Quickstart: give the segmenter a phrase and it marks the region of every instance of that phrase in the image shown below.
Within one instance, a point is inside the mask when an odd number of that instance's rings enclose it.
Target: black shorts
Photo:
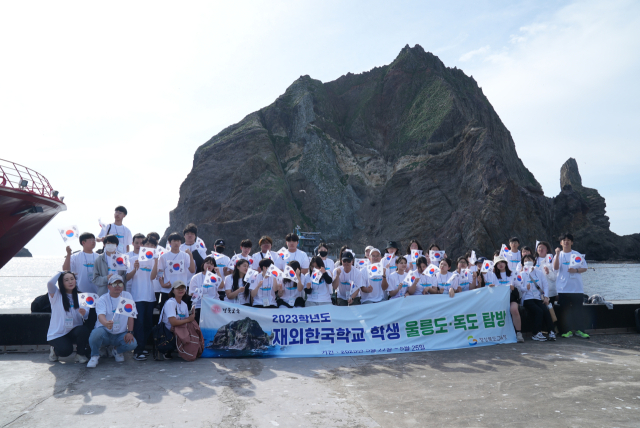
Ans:
[[[520,302],[520,294],[518,290],[518,289],[513,288],[515,289],[511,290],[510,297],[510,303],[512,303],[514,302],[519,304]]]

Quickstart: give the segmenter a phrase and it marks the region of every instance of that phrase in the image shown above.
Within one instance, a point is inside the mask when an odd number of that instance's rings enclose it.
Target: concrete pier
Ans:
[[[640,426],[640,334],[594,336],[589,340],[574,338],[544,343],[533,342],[468,349],[399,355],[298,359],[202,359],[190,364],[181,360],[137,362],[127,355],[125,363],[118,364],[111,358],[103,358],[94,370],[72,362],[49,363],[46,353],[0,354],[0,427],[275,427],[378,427],[470,426],[551,427],[584,426]]]

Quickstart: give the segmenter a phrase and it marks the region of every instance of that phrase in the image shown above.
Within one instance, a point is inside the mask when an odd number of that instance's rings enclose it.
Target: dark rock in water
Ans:
[[[25,248],[23,248],[13,257],[33,257],[29,250]]]
[[[200,237],[212,248],[213,239],[225,238],[228,249],[238,248],[241,239],[272,235],[277,250],[285,235],[299,225],[305,230],[318,230],[327,241],[360,249],[369,244],[382,248],[387,240],[401,241],[403,246],[414,237],[426,246],[435,241],[453,257],[472,249],[488,257],[514,234],[525,245],[534,245],[536,240],[548,240],[555,248],[558,234],[569,229],[576,237],[576,248],[590,259],[640,259],[640,234],[620,237],[610,231],[603,198],[594,190],[583,187],[575,160],[571,159],[562,167],[562,192],[555,198],[546,198],[539,183],[518,157],[513,139],[474,79],[458,69],[447,68],[438,58],[418,45],[405,47],[391,64],[360,74],[348,74],[326,84],[302,75],[272,104],[246,116],[242,121],[223,130],[196,150],[192,170],[181,186],[179,204],[170,214],[170,226],[166,232],[181,231],[190,221],[198,224]]]
[[[208,348],[215,349],[246,350],[265,349],[269,346],[270,340],[268,335],[263,331],[258,322],[247,317],[242,320],[234,321],[221,327],[216,333],[212,342]]]

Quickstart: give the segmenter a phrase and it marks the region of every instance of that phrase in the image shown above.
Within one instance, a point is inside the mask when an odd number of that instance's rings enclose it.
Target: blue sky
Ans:
[[[640,3],[629,1],[540,2],[474,1],[431,2],[333,1],[200,3],[140,2],[58,2],[4,2],[0,7],[0,54],[4,61],[0,73],[0,157],[24,164],[44,174],[65,199],[69,208],[36,236],[27,247],[36,255],[62,255],[65,247],[55,228],[76,224],[83,230],[98,232],[97,218],[111,219],[114,206],[124,204],[130,213],[125,222],[133,232],[165,231],[170,212],[177,204],[180,185],[190,170],[195,149],[216,133],[254,111],[273,102],[301,74],[329,82],[348,72],[358,73],[391,62],[405,45],[419,45],[438,56],[449,67],[456,66],[475,78],[513,136],[519,156],[542,185],[547,197],[559,193],[559,169],[569,156],[577,159],[585,186],[597,188],[606,199],[613,232],[620,234],[640,232],[635,220],[640,212],[639,170],[640,150],[634,128],[640,113]]]

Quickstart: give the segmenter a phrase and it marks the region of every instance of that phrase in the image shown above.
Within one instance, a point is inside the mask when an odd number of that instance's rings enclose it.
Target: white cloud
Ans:
[[[464,62],[471,60],[472,58],[476,56],[485,54],[489,52],[490,51],[490,47],[491,46],[487,45],[472,51],[470,51],[462,55],[459,59],[459,61]]]

